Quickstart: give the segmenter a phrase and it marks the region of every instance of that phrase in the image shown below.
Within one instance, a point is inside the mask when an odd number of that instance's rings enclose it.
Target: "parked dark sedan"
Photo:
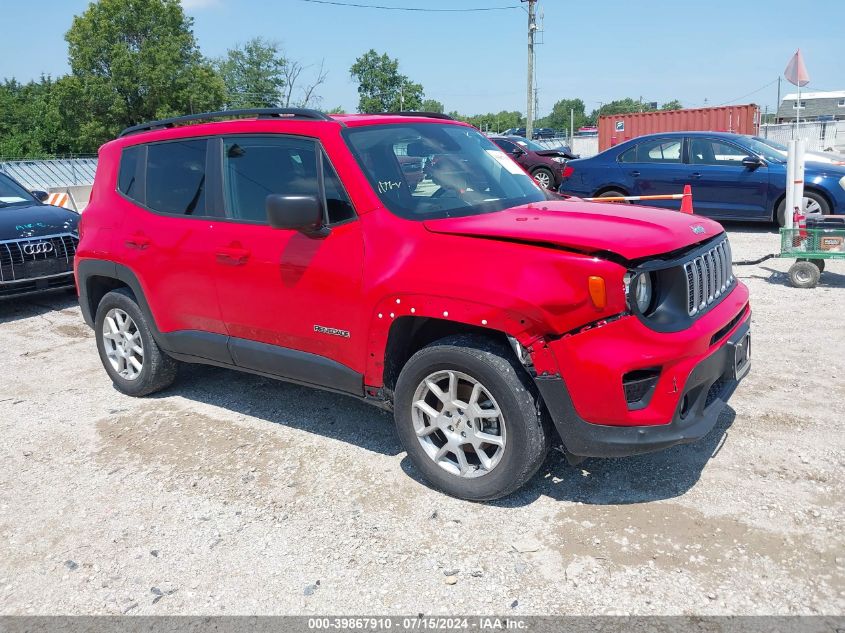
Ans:
[[[59,288],[74,286],[73,262],[78,242],[78,227],[79,215],[69,210],[44,204],[47,194],[43,192],[30,192],[5,174],[0,173],[0,298],[15,296]]]
[[[771,221],[784,222],[786,175],[786,158],[782,152],[750,136],[715,132],[672,132],[639,137],[618,145],[590,158],[570,161],[559,192],[582,197],[638,196],[681,193],[685,184],[691,184],[695,213],[717,219]],[[805,169],[804,214],[811,215],[845,214],[845,167],[807,160]],[[642,202],[651,205],[679,209],[680,200]]]
[[[566,169],[567,154],[559,149],[549,150],[520,136],[490,136],[490,140],[500,147],[504,152],[508,154],[530,174],[538,184],[548,189],[557,190]]]
[[[549,139],[557,137],[557,132],[553,129],[549,128],[534,128],[532,132],[532,139]],[[525,138],[526,136],[526,130],[525,126],[520,128],[513,128],[506,130],[501,134],[504,136],[519,136]]]

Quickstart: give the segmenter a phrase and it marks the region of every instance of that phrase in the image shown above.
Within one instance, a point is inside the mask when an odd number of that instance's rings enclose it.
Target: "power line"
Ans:
[[[326,5],[331,5],[345,7],[361,8],[398,11],[421,12],[445,12],[447,13],[460,12],[466,13],[471,12],[481,12],[507,10],[520,9],[519,5],[496,7],[460,8],[437,9],[433,8],[398,7],[392,6],[363,4],[333,0],[300,0],[298,1]]]
[[[751,92],[736,98],[727,101],[717,105],[716,107],[728,105],[757,93],[775,84],[778,80],[777,78],[765,85]]]

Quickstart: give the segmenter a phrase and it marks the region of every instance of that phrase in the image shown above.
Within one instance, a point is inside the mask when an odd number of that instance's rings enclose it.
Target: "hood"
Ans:
[[[548,150],[535,150],[534,153],[540,156],[549,157],[561,157],[569,159],[577,158],[577,155],[571,153],[563,149],[550,149]]]
[[[845,166],[845,155],[838,152],[811,151],[805,151],[805,162],[810,163],[819,163],[841,167]],[[774,149],[785,158],[787,157],[787,152],[778,149]]]
[[[592,202],[576,199],[571,200],[544,202],[515,207],[498,212],[464,217],[423,221],[427,230],[438,233],[547,244],[586,253],[613,252],[629,261],[672,252],[704,241],[723,232],[721,225],[700,216],[682,214],[676,211],[639,206]]]
[[[0,207],[0,241],[43,236],[72,232],[77,230],[79,215],[69,210],[48,205],[32,204],[33,205]]]

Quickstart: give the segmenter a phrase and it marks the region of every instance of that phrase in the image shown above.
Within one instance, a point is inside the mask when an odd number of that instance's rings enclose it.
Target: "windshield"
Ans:
[[[788,150],[786,146],[770,139],[761,138],[757,137],[752,137],[753,140],[767,145],[781,152],[786,153]]]
[[[423,220],[491,213],[510,207],[547,200],[545,193],[519,166],[499,148],[473,128],[449,124],[415,124],[371,126],[345,129],[344,134],[353,153],[382,201],[391,212],[408,219]]]
[[[755,154],[759,155],[769,161],[777,163],[785,163],[785,156],[771,145],[763,142],[753,137],[745,137],[743,140],[747,148]]]
[[[523,138],[518,139],[513,139],[516,143],[533,151],[542,151],[548,149],[540,145],[537,143],[530,140]]]
[[[29,205],[34,203],[35,201],[31,194],[11,179],[0,172],[0,207],[16,205]]]

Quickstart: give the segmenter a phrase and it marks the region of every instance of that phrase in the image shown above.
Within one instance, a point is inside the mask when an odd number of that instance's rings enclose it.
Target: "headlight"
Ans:
[[[567,159],[563,157],[555,156],[556,157],[552,157],[552,160],[559,163],[565,163]]]
[[[840,186],[844,189],[845,189],[845,176],[843,176],[839,181]]]
[[[635,298],[638,310],[644,314],[648,309],[651,303],[652,295],[652,282],[650,273],[642,273],[635,278]]]
[[[641,314],[645,314],[651,304],[653,293],[652,273],[645,272],[639,274],[627,273],[624,278],[626,296],[628,297],[629,307],[633,307],[630,303],[635,302],[638,310]]]

